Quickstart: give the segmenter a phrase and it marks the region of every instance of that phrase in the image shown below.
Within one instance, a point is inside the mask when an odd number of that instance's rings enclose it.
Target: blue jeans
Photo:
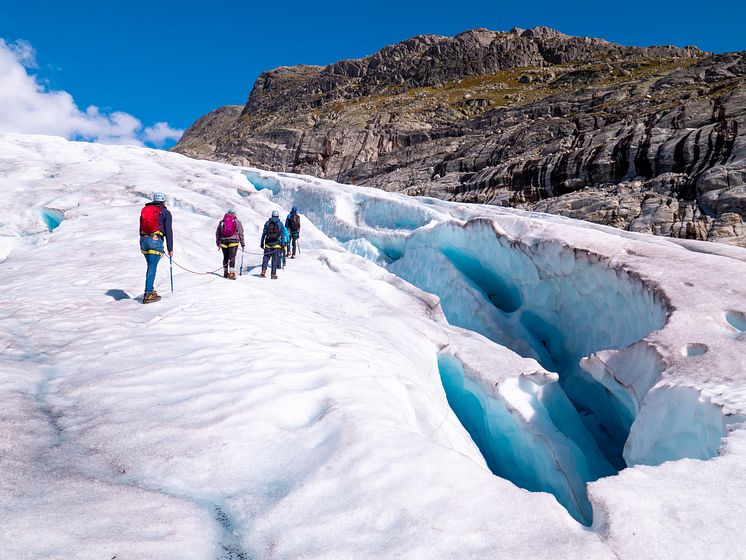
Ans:
[[[152,292],[154,288],[154,283],[158,264],[161,258],[162,254],[150,253],[144,253],[147,265],[145,288],[145,294]],[[140,245],[142,251],[156,251],[163,254],[163,241],[159,236],[154,236],[150,235],[146,236],[141,236]]]
[[[147,265],[146,279],[145,286],[145,294],[149,293],[153,291],[154,283],[158,264],[161,258],[161,255],[153,254],[145,254]]]

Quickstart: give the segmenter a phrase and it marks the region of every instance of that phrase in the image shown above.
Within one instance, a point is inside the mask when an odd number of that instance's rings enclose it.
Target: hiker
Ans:
[[[292,254],[290,254],[290,246],[287,247],[287,253],[290,258],[294,260],[296,253],[297,243],[300,233],[300,217],[298,213],[298,206],[292,206],[290,214],[286,217],[285,225],[289,232],[292,245]]]
[[[223,252],[223,260],[224,278],[236,280],[235,267],[235,262],[239,243],[243,252],[245,247],[244,240],[244,232],[241,222],[237,219],[236,209],[230,208],[219,223],[216,230],[216,244]]]
[[[281,265],[281,253],[283,250],[281,243],[283,225],[279,218],[279,211],[273,210],[270,219],[265,223],[261,237],[260,246],[264,251],[260,277],[265,277],[268,264],[271,257],[271,279],[277,279],[276,271]]]
[[[289,256],[289,250],[290,236],[287,228],[283,224],[280,243],[282,247],[281,258],[281,266],[284,271],[286,264],[286,257]]]
[[[172,215],[165,205],[166,197],[162,192],[155,192],[152,202],[147,203],[141,210],[139,231],[140,235],[140,248],[145,257],[147,264],[145,290],[142,302],[144,304],[155,302],[161,299],[154,288],[154,283],[158,264],[164,252],[164,236],[166,241],[168,256],[173,257]]]

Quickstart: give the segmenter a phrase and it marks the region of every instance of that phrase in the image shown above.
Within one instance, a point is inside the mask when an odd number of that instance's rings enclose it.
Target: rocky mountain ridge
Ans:
[[[319,176],[344,182],[462,201],[496,204],[555,213],[631,230],[678,237],[715,240],[746,246],[746,142],[746,53],[707,54],[694,47],[626,47],[598,39],[568,36],[547,28],[503,32],[475,29],[450,38],[425,34],[385,48],[366,58],[338,62],[325,67],[303,66],[277,68],[260,75],[245,106],[225,106],[205,116],[189,128],[175,150],[189,156]]]

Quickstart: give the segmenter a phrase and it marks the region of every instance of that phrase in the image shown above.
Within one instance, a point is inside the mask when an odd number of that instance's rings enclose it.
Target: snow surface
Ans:
[[[238,168],[142,148],[75,143],[51,137],[0,134],[0,558],[740,558],[746,548],[741,522],[746,495],[745,387],[746,251],[638,235],[541,214],[407,197],[305,177]],[[157,284],[162,301],[141,306],[145,264],[137,245],[137,212],[156,189],[165,192],[174,217],[176,263],[202,273],[220,267],[213,227],[228,207],[237,208],[248,238],[244,274],[235,282],[174,267],[175,293],[168,289],[168,261],[161,262]],[[273,209],[285,210],[297,203],[304,220],[301,255],[274,281],[258,278],[260,228]]]

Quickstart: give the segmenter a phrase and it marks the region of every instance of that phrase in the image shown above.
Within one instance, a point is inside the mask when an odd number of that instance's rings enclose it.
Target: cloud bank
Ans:
[[[139,119],[125,112],[102,112],[97,106],[90,106],[84,111],[78,108],[72,96],[68,92],[49,90],[36,76],[29,73],[36,65],[34,48],[28,43],[23,41],[9,43],[0,37],[0,131],[20,133],[56,135],[67,138],[113,144],[147,145],[161,147],[170,141],[179,140],[184,130],[173,129],[164,121],[145,128]]]

